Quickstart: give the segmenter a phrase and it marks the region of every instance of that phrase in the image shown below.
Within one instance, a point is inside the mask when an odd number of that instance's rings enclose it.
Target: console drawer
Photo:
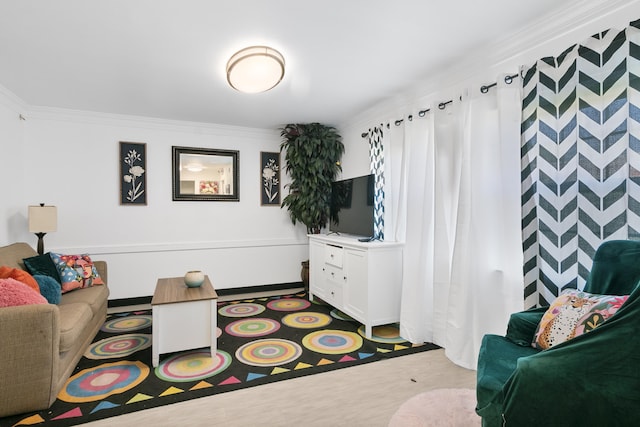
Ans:
[[[343,285],[346,281],[344,270],[340,268],[327,264],[325,264],[323,268],[325,278],[328,282],[332,282]]]
[[[338,246],[330,245],[325,245],[325,263],[341,268],[343,265],[343,248]]]

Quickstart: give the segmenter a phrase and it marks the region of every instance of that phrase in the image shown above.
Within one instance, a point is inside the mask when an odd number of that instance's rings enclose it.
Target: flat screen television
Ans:
[[[374,229],[374,203],[375,181],[374,174],[332,182],[331,207],[331,211],[329,228],[330,232],[341,234],[341,233],[358,236],[373,237]]]

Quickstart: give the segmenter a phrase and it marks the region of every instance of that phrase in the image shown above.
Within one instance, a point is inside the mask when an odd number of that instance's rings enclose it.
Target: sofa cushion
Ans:
[[[108,298],[108,288],[105,286],[96,286],[94,287],[86,288],[62,294],[60,302],[60,306],[69,304],[82,303],[86,304],[91,308],[92,313],[97,314],[104,305]]]
[[[33,276],[37,283],[39,287],[41,295],[45,297],[50,304],[59,304],[61,297],[61,285],[56,280],[49,276],[43,275],[37,275]]]
[[[605,321],[616,313],[629,296],[601,295],[588,293],[574,289],[567,289],[560,294],[549,307],[543,316],[537,329],[532,343],[533,347],[543,350],[562,343],[568,340],[592,330],[599,326]]]
[[[89,255],[85,254],[79,255],[66,255],[55,253],[51,253],[51,258],[56,266],[61,280],[62,292],[65,293],[78,288],[85,288],[97,285],[103,285],[104,283],[100,277]]]
[[[8,307],[35,304],[47,304],[47,300],[42,295],[23,283],[11,278],[0,278],[0,307]]]
[[[0,266],[0,278],[12,278],[28,286],[38,293],[40,293],[39,287],[37,282],[32,275],[25,271],[21,269],[8,267],[9,266]]]
[[[93,314],[88,304],[81,303],[58,305],[60,314],[59,318],[60,332],[60,340],[59,349],[60,353],[70,350],[77,342],[78,338],[92,318]]]
[[[33,275],[44,275],[49,276],[53,278],[60,283],[60,277],[57,269],[48,252],[47,254],[38,255],[23,259],[25,269]]]

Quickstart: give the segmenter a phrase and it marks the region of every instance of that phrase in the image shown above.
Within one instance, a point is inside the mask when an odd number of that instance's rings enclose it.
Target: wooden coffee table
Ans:
[[[152,361],[153,367],[158,367],[160,354],[205,347],[210,347],[212,357],[216,355],[217,313],[217,295],[208,277],[205,275],[205,280],[201,287],[195,288],[189,288],[185,285],[183,277],[158,279],[152,301]]]

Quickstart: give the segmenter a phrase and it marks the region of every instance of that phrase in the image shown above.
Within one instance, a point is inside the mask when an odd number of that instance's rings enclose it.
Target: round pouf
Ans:
[[[390,420],[389,427],[445,427],[468,427],[481,425],[481,418],[475,413],[476,399],[475,389],[436,389],[416,395],[403,403]]]

